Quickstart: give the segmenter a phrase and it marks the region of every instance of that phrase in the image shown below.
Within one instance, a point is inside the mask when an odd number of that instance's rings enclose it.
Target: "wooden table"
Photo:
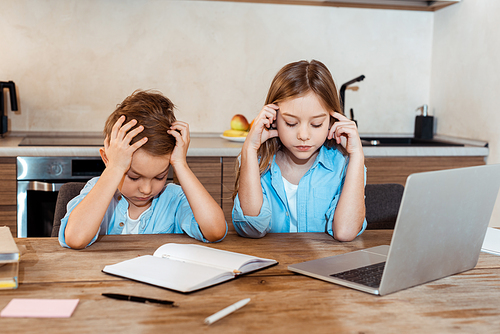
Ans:
[[[141,255],[152,254],[156,248],[165,243],[200,243],[184,235],[148,235],[104,236],[88,249],[78,251],[61,248],[55,238],[39,238],[15,239],[21,251],[20,284],[18,289],[0,291],[0,310],[13,298],[77,298],[81,301],[70,319],[0,318],[0,333],[112,333],[116,332],[137,333],[243,333],[258,332],[281,333],[406,333],[410,332],[425,333],[465,332],[470,333],[498,333],[500,329],[500,257],[482,252],[476,269],[382,297],[375,296],[290,272],[286,268],[290,264],[383,244],[390,244],[391,230],[369,230],[352,242],[340,243],[323,233],[271,234],[261,239],[246,239],[231,233],[223,242],[207,246],[279,260],[278,265],[196,292],[184,294],[101,273],[103,266]],[[108,299],[100,295],[105,292],[129,294],[175,300],[176,308]],[[204,318],[247,296],[251,302],[231,315],[209,326],[203,324]]]

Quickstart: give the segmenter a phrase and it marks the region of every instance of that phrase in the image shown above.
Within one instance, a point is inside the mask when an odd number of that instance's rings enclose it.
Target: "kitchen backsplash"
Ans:
[[[42,1],[17,0],[2,2],[0,17],[2,56],[0,63],[0,81],[13,80],[18,86],[19,112],[8,112],[11,131],[101,131],[106,117],[125,97],[137,89],[158,89],[178,105],[177,117],[190,123],[192,132],[221,132],[228,128],[232,114],[241,113],[251,120],[262,108],[272,77],[284,64],[301,59],[319,59],[330,68],[338,86],[362,74],[367,78],[355,85],[359,90],[346,90],[346,111],[353,107],[361,132],[413,133],[415,107],[429,102],[433,13],[425,12],[290,5],[196,1]]]

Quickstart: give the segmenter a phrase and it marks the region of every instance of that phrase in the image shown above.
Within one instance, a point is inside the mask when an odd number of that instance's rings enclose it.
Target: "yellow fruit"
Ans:
[[[230,137],[246,137],[248,133],[247,131],[242,131],[230,129],[223,132],[223,136]]]
[[[244,116],[240,114],[236,114],[232,119],[230,124],[232,130],[247,131],[249,130],[249,125],[248,121],[245,116]]]

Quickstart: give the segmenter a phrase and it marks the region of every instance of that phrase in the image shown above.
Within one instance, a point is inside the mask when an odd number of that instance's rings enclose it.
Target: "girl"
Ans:
[[[364,196],[364,184],[365,174],[363,150],[356,125],[342,114],[336,88],[332,77],[325,65],[316,60],[290,63],[279,71],[273,80],[267,96],[266,103],[255,120],[242,148],[240,166],[237,173],[232,225],[241,236],[259,238],[270,232],[327,232],[339,241],[351,241],[366,228]]]

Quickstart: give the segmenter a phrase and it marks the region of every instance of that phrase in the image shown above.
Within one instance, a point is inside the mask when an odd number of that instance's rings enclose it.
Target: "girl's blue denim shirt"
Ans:
[[[333,217],[343,186],[348,162],[348,158],[336,149],[322,146],[314,163],[299,182],[297,193],[297,232],[326,232],[333,237]],[[232,214],[234,228],[241,236],[259,238],[270,232],[279,233],[286,233],[290,231],[290,217],[289,210],[280,169],[275,161],[276,156],[274,156],[271,166],[261,177],[261,184],[263,192],[263,203],[258,216],[245,216],[242,211],[238,195],[235,199]],[[365,230],[367,223],[365,219],[361,230],[358,235]],[[366,167],[365,169],[365,183],[366,181]]]

